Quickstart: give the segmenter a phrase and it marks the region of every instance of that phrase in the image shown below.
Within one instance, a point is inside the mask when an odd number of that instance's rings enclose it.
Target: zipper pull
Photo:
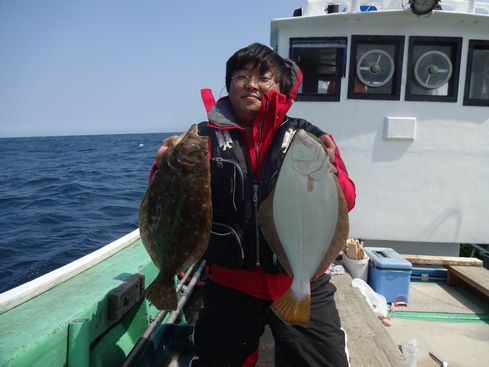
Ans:
[[[257,184],[253,184],[253,202],[254,202],[256,206],[258,202],[258,191],[259,185]]]
[[[277,256],[275,252],[274,251],[272,259],[274,267],[275,265],[276,267],[278,258]]]

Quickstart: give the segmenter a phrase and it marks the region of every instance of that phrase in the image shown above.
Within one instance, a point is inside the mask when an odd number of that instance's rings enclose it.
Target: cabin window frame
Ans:
[[[449,37],[427,36],[410,36],[408,43],[408,58],[405,91],[405,101],[412,101],[439,102],[457,102],[459,86],[461,59],[462,43],[463,37]],[[452,73],[448,81],[448,95],[415,94],[410,91],[411,85],[416,83],[414,73],[415,64],[417,60],[414,60],[414,50],[416,46],[447,46],[452,47],[452,55],[449,57],[452,65]]]
[[[405,37],[401,36],[364,35],[351,35],[349,75],[348,86],[348,92],[347,99],[354,99],[379,100],[400,100],[401,85],[401,81],[403,66],[403,61]],[[386,45],[394,47],[394,53],[392,59],[394,66],[393,74],[388,81],[392,81],[390,93],[372,93],[355,91],[355,85],[361,82],[357,76],[357,51],[359,45],[366,45],[364,44],[381,45]]]
[[[481,49],[489,51],[489,40],[477,40],[471,39],[469,41],[467,59],[465,81],[464,94],[463,105],[474,106],[489,106],[489,99],[471,98],[469,97],[471,85],[472,77],[472,71],[474,51],[478,49]]]
[[[326,93],[312,92],[306,92],[306,93],[299,91],[295,100],[298,101],[305,101],[336,102],[340,101],[341,91],[341,80],[345,77],[346,73],[347,44],[348,40],[347,37],[294,37],[289,39],[289,58],[298,64],[303,74],[303,80],[301,84],[301,89],[304,82],[304,79],[308,77],[308,69],[302,67],[295,50],[302,48],[325,48],[336,49],[336,76],[330,80],[334,86],[334,92],[330,94]],[[315,74],[313,81],[319,82],[319,76],[322,74]]]

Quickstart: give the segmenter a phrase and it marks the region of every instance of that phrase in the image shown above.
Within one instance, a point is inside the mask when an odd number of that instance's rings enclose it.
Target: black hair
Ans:
[[[232,75],[236,71],[242,69],[251,64],[253,70],[257,70],[263,74],[269,71],[273,71],[275,80],[279,83],[282,94],[288,94],[292,89],[295,77],[290,63],[289,63],[269,47],[259,43],[254,43],[237,51],[229,58],[226,64],[226,88],[229,92]]]

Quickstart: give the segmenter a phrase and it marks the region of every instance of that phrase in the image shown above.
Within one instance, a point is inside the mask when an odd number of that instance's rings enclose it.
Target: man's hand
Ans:
[[[163,140],[161,145],[158,150],[157,150],[155,159],[159,162],[160,162],[163,157],[167,154],[169,147],[174,145],[174,141],[178,138],[177,134],[172,136],[168,137]]]
[[[335,157],[335,152],[336,146],[333,140],[326,134],[325,134],[321,136],[320,135],[320,139],[325,148],[331,163],[334,161]]]

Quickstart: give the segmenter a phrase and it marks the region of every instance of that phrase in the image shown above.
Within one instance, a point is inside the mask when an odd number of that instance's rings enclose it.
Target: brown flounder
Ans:
[[[143,198],[139,212],[140,235],[144,245],[151,258],[160,270],[157,277],[149,287],[147,295],[148,299],[160,310],[177,309],[177,298],[174,281],[175,274],[186,269],[200,259],[207,246],[211,227],[212,215],[211,189],[210,182],[210,167],[208,155],[208,138],[197,135],[197,126],[193,125],[169,150],[159,163],[159,168],[156,172]]]
[[[260,207],[259,220],[262,231],[268,243],[277,256],[282,266],[293,279],[291,286],[282,296],[273,302],[271,308],[280,319],[289,324],[308,325],[310,317],[311,298],[310,293],[310,283],[320,277],[326,270],[342,249],[348,237],[349,226],[347,205],[342,191],[326,152],[319,139],[303,130],[298,130],[290,144],[283,162],[273,191]]]

